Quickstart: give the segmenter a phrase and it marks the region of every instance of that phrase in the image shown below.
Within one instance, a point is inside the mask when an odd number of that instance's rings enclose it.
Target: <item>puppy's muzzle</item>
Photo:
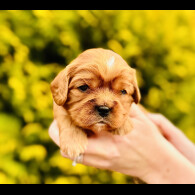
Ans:
[[[101,117],[107,117],[109,114],[111,110],[109,107],[105,106],[96,106],[96,109],[98,113]]]

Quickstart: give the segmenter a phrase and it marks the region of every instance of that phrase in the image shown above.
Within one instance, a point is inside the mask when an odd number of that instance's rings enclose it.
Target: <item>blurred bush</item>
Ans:
[[[195,112],[195,25],[195,11],[82,11],[51,11],[47,10],[19,11],[0,10],[0,17],[0,183],[131,183],[131,179],[119,173],[103,171],[79,165],[73,168],[70,161],[62,158],[57,147],[53,144],[48,135],[48,128],[53,119],[52,110],[52,99],[50,91],[50,83],[60,70],[81,52],[86,49],[100,47],[111,49],[120,54],[132,67],[136,68],[140,87],[142,94],[142,104],[152,111],[163,113],[187,134],[190,139],[195,142],[195,122],[194,118]]]

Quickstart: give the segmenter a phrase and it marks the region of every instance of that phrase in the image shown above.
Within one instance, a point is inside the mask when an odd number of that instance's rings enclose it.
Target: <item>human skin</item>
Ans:
[[[83,163],[85,165],[108,170],[116,171],[130,176],[137,177],[149,184],[174,184],[195,183],[195,147],[185,136],[182,132],[169,122],[166,118],[161,115],[157,115],[151,114],[147,115],[141,111],[137,105],[133,104],[131,110],[130,115],[134,128],[128,135],[124,136],[113,135],[107,132],[103,132],[100,134],[89,138],[88,142],[88,146],[84,154]],[[55,122],[50,126],[49,134],[54,141],[59,147],[59,134],[56,122]],[[68,157],[62,154],[64,157],[69,158]]]
[[[148,114],[149,119],[160,129],[164,137],[180,152],[190,161],[195,165],[195,146],[184,134],[181,130],[176,127],[167,119],[162,115],[160,114]]]

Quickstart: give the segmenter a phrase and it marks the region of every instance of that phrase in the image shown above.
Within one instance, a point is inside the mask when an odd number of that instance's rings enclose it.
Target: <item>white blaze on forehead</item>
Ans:
[[[113,55],[107,62],[108,69],[109,67],[110,69],[113,65],[115,61],[115,57]]]

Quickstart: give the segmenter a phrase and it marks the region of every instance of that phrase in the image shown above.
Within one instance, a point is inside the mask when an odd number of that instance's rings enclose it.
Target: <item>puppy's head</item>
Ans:
[[[140,94],[136,79],[136,73],[134,69],[130,68],[128,64],[117,54],[109,50],[101,49],[91,49],[82,53],[61,72],[59,74],[54,80],[51,85],[51,89],[55,103],[65,108],[70,116],[74,124],[79,127],[97,132],[104,130],[108,130],[109,131],[120,128],[124,123],[129,113],[130,107],[133,102],[138,103],[140,100]]]

